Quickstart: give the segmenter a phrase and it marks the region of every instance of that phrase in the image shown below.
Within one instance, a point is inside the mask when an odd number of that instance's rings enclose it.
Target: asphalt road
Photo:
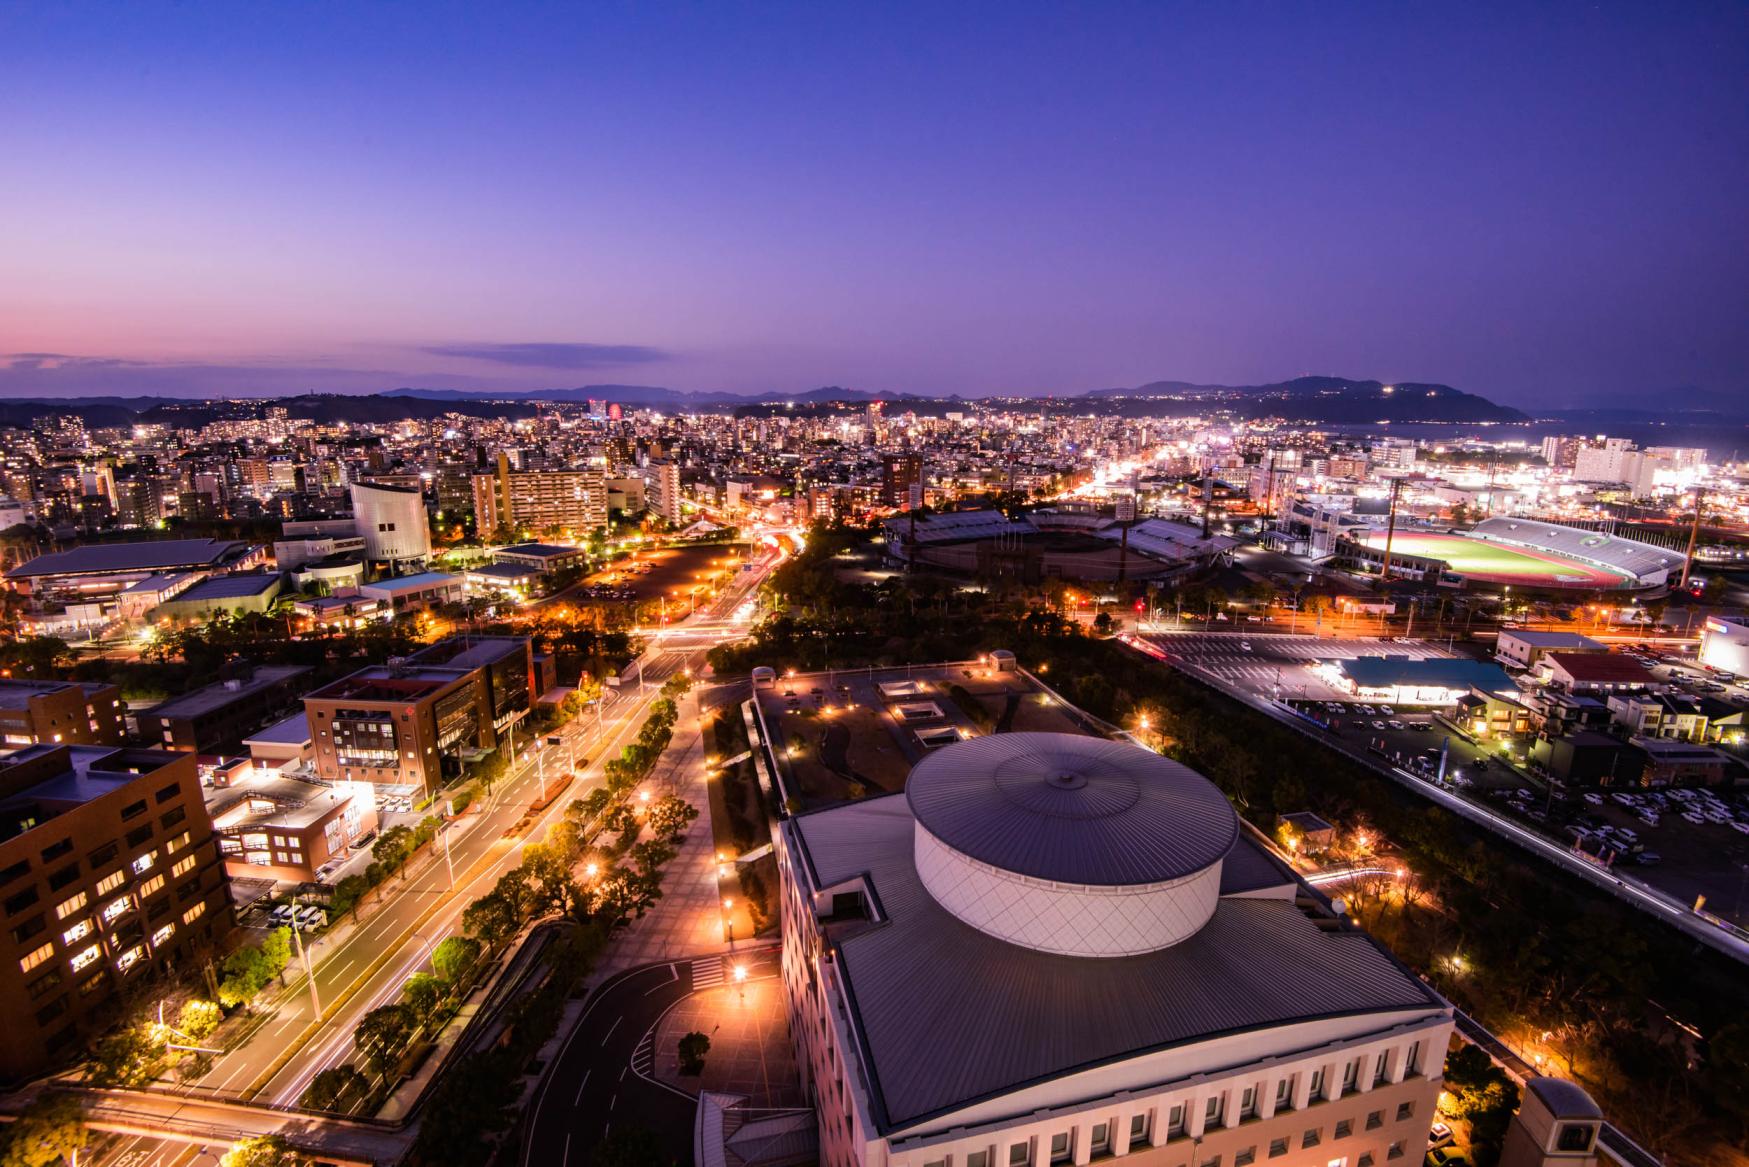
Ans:
[[[590,1163],[596,1146],[615,1129],[641,1125],[653,1133],[667,1155],[680,1164],[691,1163],[695,1098],[643,1077],[631,1068],[640,1043],[668,1009],[694,991],[697,977],[709,984],[720,983],[722,956],[713,954],[695,961],[666,962],[629,970],[609,979],[593,993],[579,1022],[554,1058],[529,1110],[522,1162],[530,1167],[568,1167]],[[748,949],[737,957],[753,976],[775,975],[778,955],[776,948]]]
[[[558,758],[587,757],[591,763],[581,779],[514,837],[506,834],[522,820],[541,785],[541,755],[532,749],[495,789],[486,807],[455,820],[446,831],[450,863],[442,862],[445,836],[436,839],[431,857],[403,882],[396,878],[392,900],[374,910],[362,924],[311,945],[324,1021],[315,1030],[308,982],[295,956],[285,989],[261,1006],[271,1014],[247,1043],[219,1057],[190,1092],[294,1105],[317,1072],[353,1060],[352,1031],[368,1010],[396,1000],[407,977],[425,967],[436,944],[456,930],[462,910],[519,861],[522,843],[539,839],[569,803],[599,781],[602,762],[635,736],[664,679],[697,661],[711,645],[746,634],[746,625],[734,619],[734,612],[779,558],[761,556],[755,572],[740,573],[727,592],[691,620],[652,636],[643,658],[642,687],[625,687],[605,701],[600,717],[586,712],[565,728]]]

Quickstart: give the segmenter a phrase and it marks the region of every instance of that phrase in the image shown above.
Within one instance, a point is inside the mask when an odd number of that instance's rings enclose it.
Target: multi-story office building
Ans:
[[[1130,744],[1059,734],[1011,733],[945,746],[913,768],[905,792],[801,814],[784,823],[777,839],[783,914],[782,974],[804,1081],[818,1108],[821,1162],[832,1167],[1052,1167],[1114,1157],[1150,1167],[1269,1164],[1285,1167],[1378,1167],[1418,1161],[1426,1147],[1453,1018],[1449,1005],[1271,856],[1212,785],[1189,769]]]
[[[403,660],[362,670],[307,695],[304,702],[314,743],[317,776],[326,781],[355,781],[434,792],[445,780],[458,774],[465,754],[494,749],[531,707],[536,686],[531,642],[526,638],[457,638],[450,639]]]
[[[165,701],[136,714],[139,736],[151,746],[208,754],[239,751],[248,735],[295,707],[311,670],[302,666],[262,666],[243,669],[237,675]]]
[[[602,470],[593,468],[558,470],[512,471],[507,454],[500,452],[495,473],[473,476],[476,528],[487,539],[500,528],[541,532],[557,528],[583,534],[607,523],[607,491]]]
[[[196,944],[211,946],[232,928],[228,888],[191,753],[82,745],[41,745],[0,758],[0,903],[7,931],[0,938],[0,1021],[8,1035],[0,1050],[0,1077],[13,1081],[39,1072],[76,1052],[81,1038],[104,1019],[103,1006],[128,980],[150,968],[190,969]]]
[[[124,733],[123,706],[118,689],[115,685],[46,680],[0,679],[0,744],[8,748],[36,744],[120,744]]]

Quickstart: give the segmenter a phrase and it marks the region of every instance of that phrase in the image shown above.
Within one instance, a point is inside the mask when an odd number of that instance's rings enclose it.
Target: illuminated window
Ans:
[[[63,933],[63,944],[70,945],[91,935],[94,926],[92,920],[88,917],[75,924]]]
[[[155,850],[140,855],[130,863],[130,867],[135,874],[140,874],[151,868],[156,862],[157,854]]]
[[[101,915],[106,923],[112,923],[132,907],[130,897],[124,896],[113,901],[103,909]]]
[[[195,866],[197,861],[197,856],[190,855],[185,857],[177,862],[172,869],[172,873],[173,877],[179,877],[184,874]]]
[[[186,830],[166,843],[165,850],[167,855],[173,854],[189,843],[191,836]]]
[[[141,886],[139,894],[142,899],[151,895],[164,886],[166,878],[162,873],[147,881]]]
[[[127,873],[123,871],[117,871],[106,877],[97,885],[96,891],[99,896],[105,895],[114,890],[125,882]]]
[[[144,955],[144,946],[136,945],[122,953],[116,960],[117,967],[125,971],[140,960]]]
[[[54,954],[55,946],[51,940],[30,953],[20,961],[21,969],[28,972],[40,965]]]
[[[100,955],[100,946],[92,945],[75,955],[70,962],[75,973],[85,968],[97,961]]]
[[[57,919],[63,920],[74,913],[84,908],[88,901],[88,894],[82,891],[60,903],[56,909]]]
[[[154,948],[162,946],[173,934],[175,930],[175,925],[171,923],[158,928],[151,936],[151,943]]]
[[[204,903],[198,903],[183,913],[183,924],[189,924],[204,914],[206,907]]]

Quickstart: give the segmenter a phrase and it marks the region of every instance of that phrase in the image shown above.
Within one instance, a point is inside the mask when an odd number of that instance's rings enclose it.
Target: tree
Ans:
[[[420,1024],[430,1020],[448,995],[447,979],[428,973],[416,973],[403,985],[402,1000]]]
[[[298,1104],[307,1109],[348,1112],[369,1093],[369,1084],[364,1075],[352,1064],[342,1064],[319,1072],[306,1089]]]
[[[473,966],[479,958],[482,948],[480,941],[468,937],[452,936],[441,942],[433,952],[432,963],[435,974],[449,985],[455,985]]]
[[[181,1033],[194,1040],[199,1040],[211,1034],[223,1019],[222,1010],[215,1002],[201,999],[191,999],[185,1003],[180,1011],[176,1027]]]
[[[220,1167],[307,1167],[313,1161],[296,1151],[283,1136],[275,1134],[245,1138],[236,1142],[220,1161]]]
[[[649,827],[657,837],[670,842],[676,841],[683,835],[689,824],[698,818],[699,812],[697,808],[685,800],[675,795],[668,795],[654,801],[649,808],[646,818]]]
[[[411,1012],[406,1006],[398,1003],[380,1007],[364,1015],[354,1032],[354,1044],[366,1063],[378,1072],[386,1075],[404,1050],[415,1028],[415,1022]]]
[[[495,890],[476,900],[464,911],[462,919],[464,929],[486,945],[494,948],[514,934],[520,923],[520,919],[509,900]]]
[[[53,1167],[65,1161],[74,1162],[90,1137],[83,1123],[83,1108],[74,1096],[61,1093],[50,1093],[42,1096],[4,1130],[4,1149],[0,1153],[0,1167]]]
[[[158,1057],[158,1048],[139,1026],[128,1026],[103,1037],[93,1048],[89,1080],[94,1085],[112,1087],[130,1087],[142,1085],[152,1077]]]
[[[702,1073],[705,1063],[704,1059],[710,1048],[710,1039],[706,1034],[696,1031],[691,1031],[682,1036],[678,1043],[678,1051],[680,1062],[680,1072],[685,1075],[696,1076]]]

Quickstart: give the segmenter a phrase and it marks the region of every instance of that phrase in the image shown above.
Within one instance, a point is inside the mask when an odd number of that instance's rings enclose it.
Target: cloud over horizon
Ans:
[[[430,355],[479,361],[525,368],[577,370],[659,362],[671,359],[671,354],[655,348],[638,345],[621,345],[575,342],[531,342],[527,343],[483,343],[422,346],[418,351]]]

